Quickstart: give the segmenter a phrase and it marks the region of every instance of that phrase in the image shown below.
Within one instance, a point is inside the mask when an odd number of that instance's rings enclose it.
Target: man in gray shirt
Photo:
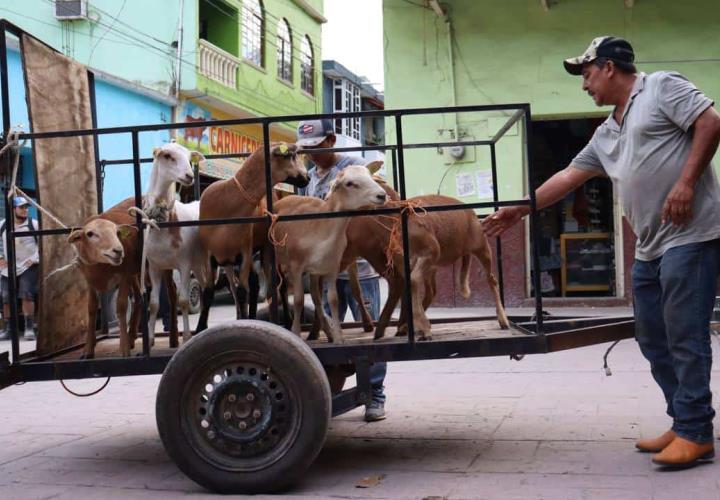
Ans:
[[[325,198],[335,177],[339,171],[350,165],[364,165],[368,163],[363,157],[353,156],[332,152],[310,152],[309,155],[315,166],[308,171],[310,180],[307,186],[298,190],[301,195]],[[298,123],[297,144],[305,150],[334,148],[336,138],[331,120],[309,120]],[[365,259],[358,259],[357,266],[360,285],[367,310],[373,320],[378,320],[380,309],[380,299],[379,276]],[[372,392],[372,400],[366,407],[364,419],[369,422],[385,419],[384,403],[386,398],[384,392],[384,381],[388,365],[384,361],[372,364],[370,371],[370,380]],[[352,295],[348,274],[344,272],[338,276],[337,285],[339,304],[339,313],[341,321],[349,307],[355,320],[360,322],[361,318],[359,306]],[[324,303],[329,315],[329,307],[324,297]]]
[[[568,167],[554,175],[536,190],[537,209],[553,204],[594,176],[606,175],[619,193],[623,211],[637,237],[635,260],[632,273],[636,338],[666,399],[668,415],[673,419],[672,428],[657,438],[639,440],[635,445],[640,451],[655,453],[653,462],[662,466],[685,467],[714,457],[710,375],[712,356],[709,329],[720,265],[720,188],[711,164],[720,140],[720,116],[713,107],[713,102],[684,77],[676,72],[637,73],[634,64],[634,52],[627,40],[611,37],[599,37],[594,40],[582,56],[565,60],[565,70],[574,75],[583,75],[583,88],[598,105],[615,105],[614,110]],[[529,206],[503,208],[485,219],[484,226],[488,235],[496,237],[529,213]]]

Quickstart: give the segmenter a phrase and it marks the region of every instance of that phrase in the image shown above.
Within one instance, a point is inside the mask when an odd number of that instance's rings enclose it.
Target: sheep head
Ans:
[[[119,225],[105,219],[95,218],[86,223],[82,228],[72,231],[68,238],[68,242],[71,243],[80,261],[85,265],[102,264],[107,264],[118,267],[122,262],[124,257],[124,250],[121,239],[127,238],[131,231],[137,231],[133,226]]]
[[[271,146],[271,166],[272,180],[273,184],[284,182],[299,187],[305,187],[309,182],[309,177],[306,169],[303,163],[299,160],[297,152],[298,148],[295,144],[282,143],[273,143]]]
[[[386,192],[373,178],[369,170],[365,166],[351,165],[339,172],[335,178],[328,197],[335,197],[338,201],[341,208],[350,210],[383,205],[386,200]]]
[[[153,162],[158,175],[162,176],[169,182],[177,182],[184,186],[191,186],[194,182],[194,172],[191,163],[204,160],[204,156],[200,153],[196,151],[191,151],[177,143],[169,143],[153,149]]]

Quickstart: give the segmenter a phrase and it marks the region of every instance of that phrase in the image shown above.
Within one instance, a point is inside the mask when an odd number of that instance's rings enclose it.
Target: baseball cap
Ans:
[[[334,134],[334,128],[331,120],[327,119],[321,120],[310,120],[302,121],[298,124],[297,135],[297,145],[303,147],[313,147],[319,144],[329,135]]]
[[[586,50],[582,55],[564,60],[564,66],[567,72],[573,75],[581,75],[583,64],[591,62],[602,57],[612,60],[621,66],[628,67],[634,71],[634,52],[632,47],[628,41],[622,38],[607,36],[602,36],[594,39]]]
[[[30,205],[27,199],[21,196],[17,196],[13,198],[13,207],[15,208],[26,205]]]

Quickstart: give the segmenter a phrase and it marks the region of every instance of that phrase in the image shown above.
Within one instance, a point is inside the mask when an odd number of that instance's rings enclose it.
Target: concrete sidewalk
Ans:
[[[609,358],[613,376],[605,377],[601,361],[607,345],[527,357],[521,363],[504,358],[487,358],[391,363],[387,379],[388,419],[367,425],[359,409],[333,420],[326,445],[304,481],[285,495],[291,498],[610,499],[720,499],[717,465],[711,464],[684,471],[668,472],[653,468],[648,455],[634,452],[634,439],[659,433],[669,426],[661,396],[633,340],[621,341]],[[186,496],[202,499],[211,495],[184,476],[168,459],[159,440],[154,419],[154,400],[159,376],[116,378],[96,397],[81,399],[70,396],[56,382],[32,383],[0,391],[0,499],[83,498],[159,499]],[[76,391],[97,389],[101,380],[80,380],[67,383]],[[374,487],[355,487],[365,477]],[[714,392],[720,387],[715,369]]]

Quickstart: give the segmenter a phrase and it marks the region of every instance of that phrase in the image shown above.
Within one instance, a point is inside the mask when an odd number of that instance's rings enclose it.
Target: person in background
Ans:
[[[15,238],[15,257],[17,282],[16,287],[17,297],[21,299],[21,308],[25,323],[24,340],[35,340],[34,323],[34,302],[37,290],[39,255],[38,239],[36,235]],[[3,314],[6,321],[10,320],[10,303],[8,273],[8,266],[5,251],[8,247],[6,230],[8,221],[4,220],[0,224],[0,239],[3,245],[3,250],[0,256],[0,285],[2,289],[3,307]],[[38,229],[38,221],[29,217],[29,202],[24,197],[18,196],[12,200],[13,212],[14,232],[21,232],[33,231]],[[0,339],[7,339],[9,336],[7,327],[0,331]]]
[[[308,170],[310,181],[306,187],[299,190],[301,195],[325,198],[338,172],[350,165],[365,165],[369,162],[362,157],[330,152],[321,152],[313,153],[311,149],[320,149],[333,148],[337,140],[331,120],[307,120],[299,123],[297,133],[297,145],[308,152],[308,155],[314,166]],[[364,420],[370,422],[385,419],[385,404],[384,381],[387,371],[387,362],[375,362],[370,369],[370,379],[372,391],[372,400],[366,407]],[[360,258],[357,263],[359,279],[365,305],[372,319],[377,321],[380,311],[380,299],[379,276],[366,260]],[[338,276],[337,282],[339,314],[342,321],[349,306],[355,321],[361,321],[360,309],[352,295],[348,274],[344,272]],[[324,292],[323,302],[326,313],[330,313],[326,295]]]

